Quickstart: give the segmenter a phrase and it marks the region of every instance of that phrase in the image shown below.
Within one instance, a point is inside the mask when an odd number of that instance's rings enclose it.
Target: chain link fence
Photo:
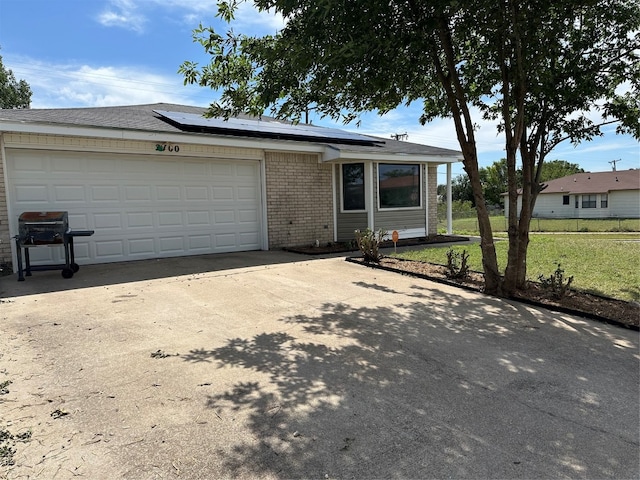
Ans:
[[[559,232],[640,232],[640,218],[601,218],[597,219],[575,218],[552,218],[534,217],[530,224],[530,232],[550,233]],[[471,207],[452,212],[453,226],[453,234],[478,234],[479,230],[475,207]],[[495,209],[490,211],[490,221],[494,232],[506,232],[508,228],[508,220],[504,215],[504,210]],[[447,228],[446,205],[441,203],[438,208],[438,233],[446,233]]]

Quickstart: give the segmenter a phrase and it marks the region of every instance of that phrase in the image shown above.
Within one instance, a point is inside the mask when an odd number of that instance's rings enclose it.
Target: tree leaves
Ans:
[[[28,83],[24,80],[17,81],[11,69],[6,69],[2,61],[2,57],[0,55],[0,108],[5,109],[26,109],[30,107],[32,91]]]

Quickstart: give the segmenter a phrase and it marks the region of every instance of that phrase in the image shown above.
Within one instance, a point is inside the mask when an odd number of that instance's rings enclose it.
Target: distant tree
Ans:
[[[555,179],[564,177],[572,174],[585,172],[579,165],[562,160],[553,160],[544,162],[541,169],[540,178],[540,182],[546,182]]]
[[[503,203],[503,199],[502,195],[507,191],[508,185],[508,171],[506,158],[502,158],[491,165],[487,167],[481,168],[481,175],[483,178],[483,189],[485,198],[487,205],[500,205]],[[519,176],[517,171],[516,176],[519,186],[521,183],[521,169]]]
[[[0,55],[0,109],[26,109],[30,108],[32,91],[28,83],[24,80],[16,80],[12,70],[4,68],[2,57]]]
[[[452,179],[451,185],[451,189],[452,201],[470,202],[471,205],[475,206],[473,193],[469,179],[468,174],[461,174]]]

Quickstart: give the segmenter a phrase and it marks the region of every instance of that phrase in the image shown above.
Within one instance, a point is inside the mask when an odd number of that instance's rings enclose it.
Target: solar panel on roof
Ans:
[[[358,134],[337,129],[321,127],[305,124],[290,124],[273,121],[233,118],[226,120],[219,118],[206,118],[197,114],[158,110],[154,111],[182,130],[255,137],[317,142],[368,145],[384,143],[384,141]]]

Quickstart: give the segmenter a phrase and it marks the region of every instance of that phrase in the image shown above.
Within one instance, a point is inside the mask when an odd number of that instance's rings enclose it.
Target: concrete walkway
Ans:
[[[14,466],[0,466],[0,478],[178,479],[263,478],[639,478],[639,366],[638,333],[345,262],[343,258],[314,258],[280,252],[251,253],[84,267],[72,279],[63,280],[58,272],[38,272],[20,284],[12,277],[0,278],[0,384],[10,381],[0,399],[0,430],[14,434]],[[22,444],[17,436],[31,431],[31,441]]]

